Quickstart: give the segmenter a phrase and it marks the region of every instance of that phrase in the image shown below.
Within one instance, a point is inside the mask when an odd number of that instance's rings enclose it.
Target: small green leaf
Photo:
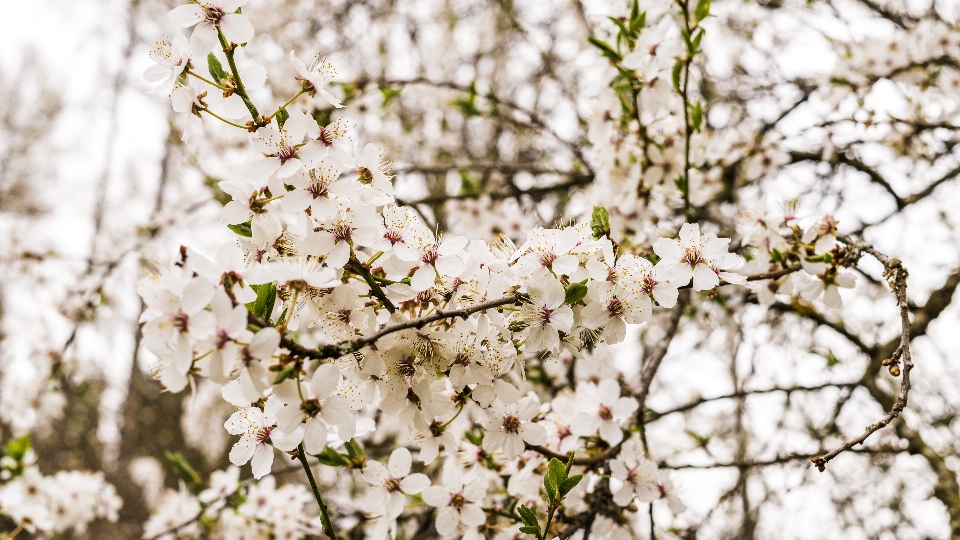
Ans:
[[[785,258],[783,254],[779,249],[775,248],[771,248],[770,255],[770,262],[777,263],[785,261]]]
[[[193,467],[189,464],[181,453],[177,452],[176,453],[166,452],[166,459],[171,465],[175,474],[183,481],[191,492],[195,494],[199,493],[202,489],[203,483],[200,476]]]
[[[345,443],[345,448],[347,451],[348,456],[352,459],[361,458],[366,457],[362,447],[358,443],[352,440]]]
[[[692,129],[696,132],[700,132],[702,127],[703,115],[703,108],[701,102],[697,101],[691,108],[691,125]]]
[[[461,195],[473,195],[481,192],[481,188],[469,175],[466,169],[460,169],[458,172],[461,182]]]
[[[290,363],[282,370],[278,373],[273,382],[274,385],[280,384],[282,382],[293,377],[296,369],[295,363]]]
[[[380,88],[383,100],[381,107],[385,108],[394,100],[398,98],[401,94],[400,89],[386,86]]]
[[[9,441],[2,447],[2,453],[16,461],[21,461],[31,447],[31,441],[29,433],[17,438]]]
[[[221,84],[228,77],[220,62],[212,52],[207,54],[208,69],[215,82]]]
[[[257,293],[257,299],[253,302],[246,304],[247,309],[259,318],[269,323],[269,318],[273,311],[277,293],[276,285],[272,283],[268,283],[259,286],[255,285],[251,286]]]
[[[698,0],[695,8],[694,15],[694,20],[698,23],[708,17],[710,13],[711,4],[711,0]]]
[[[672,72],[672,80],[674,88],[677,92],[681,92],[680,82],[681,74],[683,67],[683,62],[679,59],[674,66]]]
[[[345,467],[349,465],[348,458],[329,447],[325,447],[323,451],[316,456],[321,463],[325,465],[337,467]]]
[[[249,221],[239,224],[231,224],[226,226],[231,230],[240,236],[250,238],[252,237],[252,232],[251,221]]]
[[[564,302],[568,304],[574,304],[584,299],[588,291],[586,284],[587,279],[583,281],[569,284],[566,288],[565,293],[565,298]]]
[[[540,535],[540,525],[533,511],[524,505],[520,504],[517,509],[521,519],[527,530],[521,529],[521,532],[532,534]]]
[[[614,62],[619,63],[621,59],[620,54],[615,51],[607,42],[591,36],[588,40],[591,44],[598,48],[603,56]]]
[[[450,103],[461,112],[466,118],[470,118],[483,115],[482,111],[477,107],[476,102],[477,93],[475,86],[475,82],[470,83],[468,96],[457,98]]]
[[[705,29],[700,28],[696,34],[693,38],[691,45],[692,52],[695,54],[700,51],[700,43],[705,33]]]
[[[548,464],[548,469],[544,479],[544,485],[547,492],[548,500],[552,503],[558,501],[558,494],[562,496],[560,492],[560,486],[566,478],[566,466],[556,458],[552,458]]]
[[[609,214],[606,208],[601,206],[593,206],[592,217],[590,226],[594,237],[598,239],[604,236],[609,236],[610,232]]]
[[[561,496],[567,495],[571,490],[577,486],[582,478],[582,475],[578,474],[569,477],[562,481],[558,487],[559,492]]]
[[[282,128],[286,121],[289,117],[289,112],[284,108],[280,108],[276,116],[277,120],[278,126]]]

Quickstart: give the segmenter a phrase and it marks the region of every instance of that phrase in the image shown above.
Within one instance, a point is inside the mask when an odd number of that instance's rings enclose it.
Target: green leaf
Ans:
[[[290,363],[282,370],[278,373],[273,382],[274,385],[280,384],[282,382],[293,377],[296,370],[296,366],[295,363]]]
[[[620,19],[620,18],[608,16],[608,17],[619,29],[620,35],[624,37],[624,38],[628,38],[632,37],[631,33],[624,24],[624,20]]]
[[[694,20],[698,23],[708,17],[710,13],[711,4],[711,0],[698,0],[694,13]]]
[[[335,451],[329,447],[325,447],[323,451],[316,456],[322,464],[335,467],[345,467],[349,465],[348,457]]]
[[[284,108],[280,108],[277,114],[277,120],[278,126],[282,128],[286,121],[289,117],[289,112]]]
[[[249,221],[239,224],[231,224],[226,226],[231,230],[240,236],[249,238],[252,237],[252,232],[251,221]]]
[[[345,443],[345,449],[347,450],[348,456],[352,459],[361,458],[365,457],[363,449],[357,442],[352,440]]]
[[[273,311],[277,293],[276,285],[271,283],[260,285],[254,285],[250,286],[257,292],[257,299],[253,302],[246,304],[247,309],[259,318],[269,323],[269,318]]]
[[[593,206],[592,217],[590,226],[594,237],[598,239],[604,236],[609,236],[610,232],[609,214],[606,208],[601,206]]]
[[[568,304],[574,304],[581,301],[586,295],[588,291],[586,284],[587,279],[583,281],[569,284],[566,288],[565,293],[565,298],[564,302]]]
[[[582,478],[582,475],[578,474],[567,478],[560,483],[558,487],[559,492],[561,496],[565,496],[574,488],[578,485]]]
[[[691,125],[692,129],[696,132],[700,132],[702,127],[703,115],[703,108],[701,102],[697,101],[691,108]]]
[[[681,74],[683,67],[683,62],[679,59],[674,66],[672,72],[672,80],[674,88],[677,92],[681,92],[680,81]]]
[[[557,496],[560,491],[560,485],[566,478],[566,466],[556,458],[552,458],[548,464],[548,470],[544,478],[544,483],[548,496],[548,500],[552,503],[558,500]]]
[[[385,108],[394,100],[398,98],[401,94],[400,88],[394,88],[387,86],[379,88],[383,97],[382,107]]]
[[[535,530],[536,531],[530,534],[539,534],[540,528],[539,523],[533,511],[524,505],[521,504],[517,509],[522,522],[527,526]]]
[[[29,433],[17,438],[9,441],[2,447],[2,453],[7,456],[18,462],[22,460],[27,452],[31,447],[31,441]]]
[[[208,53],[207,57],[208,69],[215,82],[220,84],[227,79],[227,75],[220,62],[213,53]]]
[[[204,184],[210,191],[214,198],[222,207],[231,201],[232,197],[226,193],[219,187],[219,182],[223,179],[216,177],[207,175],[204,179]],[[235,226],[229,226],[232,231]],[[249,230],[249,224],[247,224],[247,230]]]
[[[692,52],[695,53],[699,52],[700,43],[705,33],[705,30],[701,28],[696,34],[693,38],[691,45]]]
[[[775,248],[771,248],[770,255],[770,262],[775,263],[783,262],[786,260],[783,254],[779,249]]]
[[[476,106],[476,99],[477,95],[475,87],[475,82],[471,82],[469,89],[469,94],[465,97],[461,97],[453,100],[451,104],[456,108],[467,118],[480,116],[484,113]]]
[[[539,531],[539,526],[523,526],[518,529],[522,533],[535,535],[539,535],[540,529]]]
[[[591,44],[598,48],[603,56],[616,63],[620,62],[621,58],[620,54],[615,51],[607,42],[591,36],[588,40]]]
[[[469,175],[466,169],[460,169],[458,172],[461,182],[461,195],[471,195],[481,193],[481,188]]]
[[[175,474],[182,480],[183,480],[190,491],[195,494],[199,493],[202,489],[203,483],[200,476],[193,467],[189,464],[181,453],[177,452],[176,453],[166,452],[166,459],[171,465]]]

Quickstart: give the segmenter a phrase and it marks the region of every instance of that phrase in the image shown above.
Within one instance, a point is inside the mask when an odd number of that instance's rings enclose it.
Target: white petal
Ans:
[[[257,446],[251,464],[254,478],[259,479],[270,473],[274,457],[273,447],[265,444],[261,444]]]
[[[399,447],[392,452],[388,464],[388,469],[392,476],[396,478],[401,478],[406,476],[410,471],[412,461],[412,457],[408,449],[404,447]]]

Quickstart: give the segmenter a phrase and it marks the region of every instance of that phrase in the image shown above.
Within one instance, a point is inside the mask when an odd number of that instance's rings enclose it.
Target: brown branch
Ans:
[[[694,409],[706,403],[722,400],[744,398],[753,395],[758,395],[779,392],[783,392],[790,394],[797,392],[813,392],[829,388],[848,388],[857,386],[860,383],[828,383],[823,385],[811,386],[777,387],[764,389],[752,390],[748,390],[707,398],[700,398],[683,405],[667,410],[661,412],[650,410],[646,410],[647,414],[652,415],[645,420],[648,423],[659,419],[667,415],[684,412]]]
[[[850,156],[841,151],[836,151],[830,159],[823,159],[823,153],[793,151],[790,153],[793,163],[798,163],[804,161],[824,162],[833,165],[843,164],[867,175],[872,182],[880,186],[892,196],[898,209],[902,209],[905,205],[904,199],[897,194],[890,183],[878,172],[858,159]]]
[[[372,344],[387,335],[406,329],[421,328],[428,324],[442,320],[468,316],[475,313],[515,303],[519,301],[517,294],[510,296],[488,301],[465,308],[453,310],[439,310],[433,314],[425,317],[413,319],[389,326],[371,335],[353,340],[347,340],[334,344],[321,345],[314,349],[308,348],[285,336],[281,338],[281,345],[297,356],[317,360],[340,357],[358,351],[364,347]],[[251,324],[263,328],[271,325],[249,312],[248,320]]]
[[[841,453],[863,443],[871,435],[889,424],[898,417],[906,406],[911,385],[910,380],[910,373],[914,366],[910,349],[910,336],[911,326],[909,318],[909,307],[906,293],[908,272],[899,259],[889,257],[875,249],[872,245],[858,242],[844,236],[837,238],[851,249],[868,253],[884,266],[884,276],[896,297],[900,312],[901,332],[899,344],[894,354],[896,360],[902,360],[903,365],[900,392],[890,411],[877,422],[867,427],[861,435],[848,441],[839,447],[823,455],[812,458],[813,462],[821,472],[825,470],[825,464]]]

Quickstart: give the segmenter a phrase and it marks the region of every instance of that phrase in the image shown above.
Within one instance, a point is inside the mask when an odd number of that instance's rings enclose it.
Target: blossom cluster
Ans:
[[[396,203],[388,162],[377,145],[360,145],[343,117],[321,126],[315,116],[284,103],[272,115],[259,115],[246,90],[265,81],[265,69],[243,59],[237,46],[253,38],[253,28],[237,9],[244,2],[204,0],[174,10],[170,15],[183,26],[195,26],[192,37],[159,42],[147,77],[170,89],[174,108],[199,125],[205,115],[248,130],[252,153],[219,187],[233,199],[222,208],[221,218],[238,236],[210,257],[183,247],[179,259],[140,281],[144,346],[159,358],[157,376],[169,392],[180,392],[202,377],[221,385],[224,399],[238,408],[223,427],[238,439],[229,454],[235,466],[250,463],[256,480],[272,472],[276,450],[298,457],[313,456],[326,466],[357,469],[367,485],[355,509],[367,516],[370,537],[395,536],[408,497],[417,496],[437,510],[435,527],[442,536],[481,537],[483,529],[509,501],[535,507],[543,493],[556,502],[561,484],[551,457],[609,451],[611,478],[579,465],[587,481],[566,484],[567,511],[578,511],[577,498],[607,488],[620,508],[664,498],[675,513],[684,509],[666,472],[658,471],[631,433],[639,413],[635,387],[601,368],[602,376],[571,377],[571,388],[555,393],[527,368],[566,355],[589,365],[607,362],[599,351],[626,338],[628,326],[646,323],[657,309],[677,307],[681,289],[710,292],[721,286],[747,284],[742,257],[729,251],[730,240],[692,222],[640,239],[612,239],[607,209],[550,228],[534,227],[518,245],[505,236],[493,242],[434,231],[415,208]],[[828,218],[797,239],[787,227],[747,222],[747,243],[767,249],[755,265],[758,274],[781,269],[777,277],[795,275],[794,261],[820,279],[799,287],[806,299],[822,291],[828,304],[837,305],[836,287],[848,284],[828,254],[836,242],[836,223]],[[323,60],[308,67],[292,53],[292,66],[302,94],[320,94],[331,107],[343,105],[326,87],[335,71]],[[170,494],[147,528],[155,534],[173,526],[174,516],[216,510],[182,490]],[[637,52],[623,58],[623,65],[654,80],[671,62]],[[384,463],[362,453],[363,445],[388,438],[401,442]],[[223,528],[252,526],[248,495]],[[235,468],[219,492],[220,501],[236,485]],[[289,535],[307,534],[309,526],[294,520]],[[531,526],[522,511],[507,530]],[[643,39],[665,40],[666,25]],[[304,490],[282,495],[298,505]],[[207,69],[193,65],[206,54]],[[225,97],[211,98],[210,84]],[[234,121],[250,113],[246,126]]]
[[[43,535],[58,535],[71,531],[83,533],[91,521],[100,518],[116,521],[123,502],[116,493],[114,486],[106,482],[101,472],[93,473],[63,470],[49,476],[41,473],[36,463],[36,455],[29,445],[29,437],[8,441],[3,450],[4,455],[0,460],[0,510],[20,527],[28,532]]]
[[[154,512],[144,527],[144,537],[165,540],[176,538],[200,538],[204,529],[200,522],[210,523],[215,534],[206,537],[221,539],[256,538],[298,539],[319,533],[320,526],[315,517],[309,518],[308,504],[313,502],[313,498],[304,485],[294,484],[277,485],[275,476],[269,476],[256,483],[241,482],[239,468],[231,467],[226,470],[212,472],[208,488],[194,494],[182,482],[178,490],[166,489],[158,502]],[[203,520],[194,518],[203,515]]]

